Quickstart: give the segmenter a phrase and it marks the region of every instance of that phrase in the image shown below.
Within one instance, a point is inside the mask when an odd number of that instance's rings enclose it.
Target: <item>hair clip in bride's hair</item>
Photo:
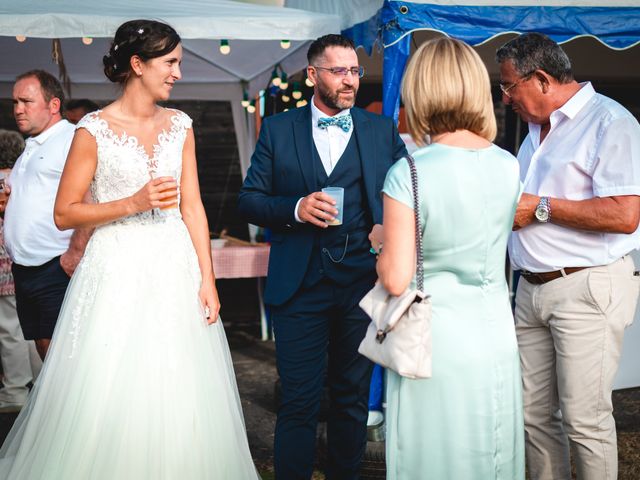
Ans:
[[[141,35],[144,33],[144,29],[143,28],[139,28],[141,29],[138,29],[137,33]]]
[[[117,43],[113,48],[114,51],[117,51],[119,46]]]

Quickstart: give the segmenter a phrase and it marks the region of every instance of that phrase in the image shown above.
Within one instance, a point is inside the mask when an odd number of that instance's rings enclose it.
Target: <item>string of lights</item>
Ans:
[[[274,66],[269,80],[264,90],[261,90],[256,99],[263,104],[270,113],[273,114],[283,111],[287,111],[291,108],[297,108],[302,107],[308,104],[308,100],[304,97],[310,95],[313,84],[303,71],[289,76],[279,63]],[[256,113],[255,103],[252,105],[245,85],[243,95],[242,106],[250,113]]]
[[[311,80],[307,77],[305,72],[296,73],[290,77],[278,62],[274,67],[267,87],[254,98],[250,98],[246,85],[243,88],[243,97],[241,101],[242,107],[252,114],[256,112],[258,102],[262,106],[260,114],[264,114],[265,106],[269,102],[271,112],[286,111],[294,107],[302,107],[308,104],[304,91],[313,87]],[[227,39],[219,39],[219,53],[225,56],[231,54],[231,42]],[[291,48],[291,41],[283,38],[280,42],[280,47],[285,50]],[[84,45],[91,45],[94,39],[90,37],[82,37],[81,40]],[[27,35],[16,35],[16,41],[23,43],[28,40]],[[270,97],[267,103],[265,96]]]

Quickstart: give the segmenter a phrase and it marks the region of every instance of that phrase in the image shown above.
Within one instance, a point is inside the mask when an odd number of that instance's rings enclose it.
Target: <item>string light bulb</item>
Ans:
[[[21,43],[26,41],[26,36],[24,35],[16,35],[16,40]]]
[[[277,72],[277,67],[273,69],[272,73],[271,82],[273,86],[278,87],[281,85],[281,79]]]
[[[310,79],[308,76],[305,80],[305,85],[308,87],[313,87],[314,85],[314,84]]]
[[[219,50],[222,55],[227,55],[230,53],[231,49],[230,44],[229,46],[229,41],[225,39],[221,39],[220,42]]]
[[[93,39],[90,37],[83,37],[82,39],[82,43],[85,45],[91,45],[93,43]]]
[[[292,97],[297,100],[298,100],[302,97],[302,93],[300,89],[300,85],[298,82],[294,82],[293,86]]]
[[[243,92],[243,98],[241,102],[242,107],[247,108],[249,105],[248,93],[245,89]]]
[[[287,103],[291,100],[289,96],[285,94],[284,93],[281,97],[282,102]]]
[[[281,40],[280,43],[280,47],[285,50],[290,48],[291,46],[291,41],[289,40]]]
[[[283,90],[287,90],[289,85],[287,79],[287,74],[284,72],[283,71],[281,77],[280,88]]]
[[[256,110],[255,101],[256,100],[251,100],[248,106],[247,107],[247,112],[254,114]]]
[[[304,99],[300,99],[296,104],[296,107],[303,107],[307,105],[308,101]]]

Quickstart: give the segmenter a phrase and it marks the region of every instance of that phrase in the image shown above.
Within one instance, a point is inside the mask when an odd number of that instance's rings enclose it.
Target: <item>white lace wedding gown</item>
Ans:
[[[242,413],[228,347],[221,321],[207,327],[198,294],[201,278],[195,250],[178,208],[145,212],[97,228],[69,285],[45,365],[27,402],[0,451],[0,479],[23,480],[237,480],[258,478],[248,447]],[[175,110],[170,131],[160,134],[152,159],[134,137],[115,135],[97,111],[86,116],[76,128],[85,128],[95,137],[98,147],[98,163],[91,189],[95,202],[107,202],[134,194],[150,179],[150,170],[174,170],[179,180],[183,145],[191,120],[186,114]]]

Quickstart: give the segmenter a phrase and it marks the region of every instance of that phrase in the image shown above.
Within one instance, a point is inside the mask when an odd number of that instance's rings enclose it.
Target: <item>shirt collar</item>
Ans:
[[[314,101],[315,96],[316,95],[312,96],[310,103],[311,107],[312,124],[317,125],[319,119],[321,118],[330,117],[315,106]],[[347,115],[350,113],[350,109],[345,109],[334,115],[335,117],[340,116]]]
[[[581,87],[566,103],[550,114],[550,122],[552,127],[556,124],[561,121],[563,117],[573,119],[595,94],[595,90],[590,82],[580,83]],[[539,146],[539,141],[541,128],[540,124],[529,122],[529,133],[533,136],[535,149]]]
[[[556,111],[560,112],[568,118],[573,119],[579,112],[595,94],[595,90],[590,82],[580,83],[581,87],[565,104]]]
[[[53,135],[61,129],[65,125],[70,123],[66,119],[62,119],[57,122],[39,134],[33,137],[29,137],[27,141],[34,141],[40,145],[44,143]]]

